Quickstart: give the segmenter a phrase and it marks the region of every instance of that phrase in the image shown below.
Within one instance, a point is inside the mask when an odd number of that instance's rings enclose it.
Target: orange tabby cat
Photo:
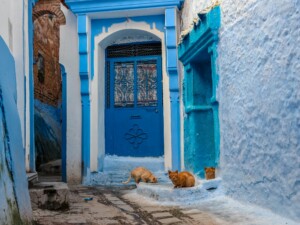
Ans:
[[[157,183],[157,179],[150,171],[145,168],[142,167],[138,167],[131,171],[131,172],[129,177],[127,181],[121,183],[125,184],[129,183],[131,179],[131,178],[135,178],[134,179],[137,184],[142,180],[144,182],[149,183],[147,182],[153,183]]]
[[[213,167],[205,167],[205,176],[206,180],[215,179],[215,168]]]
[[[195,184],[195,180],[194,176],[190,173],[186,171],[185,171],[178,173],[178,171],[177,170],[173,172],[169,170],[168,172],[170,180],[171,180],[174,185],[174,188],[189,187],[193,187]]]

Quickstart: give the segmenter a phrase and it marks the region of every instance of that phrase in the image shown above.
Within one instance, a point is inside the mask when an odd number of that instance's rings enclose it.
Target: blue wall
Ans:
[[[21,126],[16,104],[17,100],[16,85],[15,64],[14,59],[4,41],[0,36],[0,105],[0,135],[1,139],[0,144],[0,191],[1,195],[0,202],[0,224],[21,224],[21,220],[24,223],[30,221],[32,216],[30,199],[29,196],[27,179],[25,171],[25,153],[22,144]]]
[[[218,63],[220,78],[219,93],[220,113],[221,149],[221,173],[228,195],[240,200],[257,204],[270,209],[279,214],[300,221],[300,44],[300,10],[299,1],[285,1],[279,0],[267,1],[271,4],[257,0],[248,2],[234,8],[235,0],[223,1],[222,8],[222,27],[218,51],[219,55]]]

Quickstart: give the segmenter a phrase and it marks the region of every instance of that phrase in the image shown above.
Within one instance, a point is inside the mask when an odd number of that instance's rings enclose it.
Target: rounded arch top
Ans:
[[[137,42],[154,41],[158,41],[162,42],[164,38],[164,33],[155,28],[155,23],[151,26],[144,22],[136,22],[129,19],[126,22],[114,24],[106,30],[104,26],[101,33],[97,36],[95,36],[95,44],[100,45],[103,49],[111,45],[123,43]]]
[[[62,25],[66,24],[66,19],[64,14],[61,9],[57,8],[57,6],[48,4],[49,5],[37,5],[34,7],[33,14],[33,22],[40,17],[46,14],[51,14],[56,16],[60,25]]]

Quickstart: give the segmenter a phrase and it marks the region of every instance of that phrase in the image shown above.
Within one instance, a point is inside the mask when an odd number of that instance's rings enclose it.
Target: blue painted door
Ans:
[[[133,156],[137,157],[154,156],[163,156],[163,115],[161,57],[159,56],[140,56],[138,57],[116,58],[107,59],[106,66],[106,112],[105,116],[106,128],[106,154],[122,156]]]

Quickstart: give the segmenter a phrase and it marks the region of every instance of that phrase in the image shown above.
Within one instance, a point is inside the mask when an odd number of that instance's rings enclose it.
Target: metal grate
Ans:
[[[142,56],[161,55],[161,43],[148,43],[144,44],[139,44],[121,45],[111,46],[107,47],[107,58],[124,57]]]

